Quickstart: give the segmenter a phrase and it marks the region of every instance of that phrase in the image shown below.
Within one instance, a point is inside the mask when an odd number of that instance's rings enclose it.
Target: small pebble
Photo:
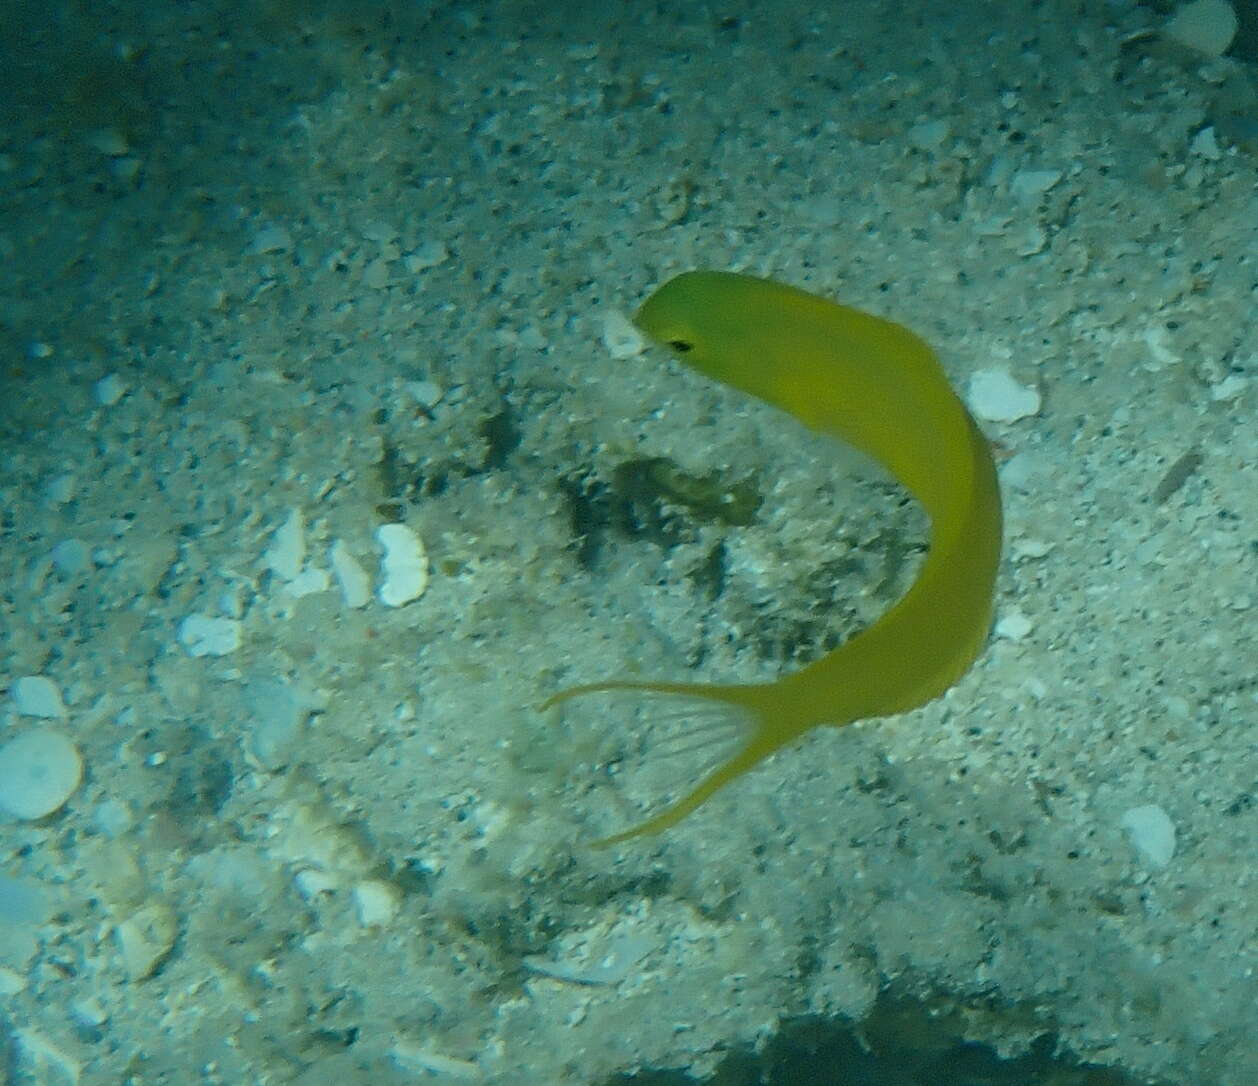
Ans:
[[[444,395],[444,390],[441,386],[430,380],[407,381],[404,387],[418,405],[430,409],[440,402]]]
[[[355,885],[352,892],[359,924],[364,927],[378,927],[386,925],[392,921],[400,908],[401,896],[396,887],[389,883],[381,880],[366,880]]]
[[[319,568],[308,567],[300,572],[296,577],[284,586],[285,593],[291,597],[298,598],[326,591],[331,587],[331,579],[327,571]]]
[[[364,268],[362,277],[364,285],[372,289],[382,289],[388,285],[392,277],[389,263],[384,259],[378,258],[368,263]]]
[[[1049,554],[1052,548],[1051,544],[1041,540],[1030,538],[1020,538],[1014,540],[1011,546],[1011,553],[1015,560],[1043,558]]]
[[[421,596],[428,585],[428,562],[423,543],[413,531],[404,525],[394,523],[381,525],[376,531],[376,538],[385,550],[381,565],[382,581],[379,591],[379,598],[385,605],[393,607],[401,606]]]
[[[398,232],[395,227],[387,223],[379,221],[373,221],[366,224],[363,229],[363,238],[382,244],[393,242],[398,236]]]
[[[1213,126],[1207,126],[1199,131],[1190,142],[1190,152],[1198,155],[1210,161],[1217,161],[1222,158],[1223,152],[1218,143]]]
[[[939,149],[952,133],[948,120],[935,119],[915,124],[908,130],[907,137],[910,144],[921,150],[933,151]]]
[[[1222,380],[1210,386],[1209,391],[1211,399],[1216,402],[1223,402],[1235,400],[1247,389],[1250,383],[1248,379],[1238,374],[1231,374]]]
[[[262,254],[285,251],[292,247],[293,241],[291,234],[284,227],[272,225],[263,228],[255,235],[249,249],[252,254]]]
[[[77,747],[65,734],[49,728],[36,728],[24,732],[0,747],[0,809],[19,819],[30,820],[42,818],[58,810],[78,788],[82,778],[83,762]]]
[[[1024,170],[1015,175],[1010,185],[1010,190],[1014,197],[1026,203],[1032,203],[1041,197],[1061,180],[1063,172],[1057,168],[1048,170]]]
[[[241,623],[233,619],[221,618],[199,614],[193,614],[184,618],[178,626],[177,639],[193,657],[227,655],[239,649],[242,639]]]
[[[1150,867],[1158,869],[1166,867],[1174,855],[1176,847],[1176,829],[1167,812],[1157,805],[1145,805],[1128,809],[1121,817],[1120,824],[1127,833],[1136,852]]]
[[[1016,609],[1012,609],[1006,613],[1002,614],[995,626],[997,636],[1016,642],[1024,640],[1032,631],[1033,625],[1025,615]]]
[[[338,540],[333,543],[330,552],[330,560],[333,572],[341,591],[346,606],[353,608],[360,608],[366,605],[370,597],[370,584],[368,575],[343,542]]]
[[[66,473],[53,478],[46,484],[45,493],[48,502],[53,505],[63,505],[72,500],[76,492],[76,479],[74,475]]]
[[[299,510],[293,507],[288,517],[275,532],[270,545],[263,554],[263,564],[283,580],[293,581],[301,571],[305,562],[306,550],[303,519]]]
[[[84,1028],[92,1029],[103,1025],[109,1016],[98,999],[92,995],[76,1000],[69,1005],[70,1016],[75,1023]]]
[[[298,893],[307,901],[314,900],[324,894],[330,893],[336,889],[338,885],[337,880],[330,875],[318,869],[308,868],[297,873],[294,880]]]
[[[1220,57],[1231,45],[1239,26],[1238,18],[1229,0],[1197,0],[1180,6],[1164,28],[1165,35],[1190,49],[1207,56]]]
[[[143,980],[155,972],[172,950],[178,933],[178,922],[173,910],[164,904],[154,903],[140,909],[117,926],[115,933],[125,970],[132,981]]]
[[[17,709],[21,715],[45,718],[61,718],[67,715],[59,688],[53,681],[44,676],[24,676],[13,682],[10,691]]]
[[[97,402],[103,406],[113,406],[125,395],[127,388],[126,384],[118,374],[113,373],[97,381],[94,386],[94,394]]]
[[[1034,388],[1018,384],[1006,369],[987,369],[975,372],[970,378],[968,400],[975,414],[984,421],[1012,422],[1025,417],[1037,414],[1041,405],[1040,394]]]
[[[110,838],[117,838],[130,829],[134,822],[131,812],[124,802],[111,798],[102,801],[96,808],[93,818],[95,827]]]
[[[627,317],[617,311],[608,311],[603,317],[602,343],[614,359],[626,359],[640,354],[645,350],[646,342],[643,336]]]
[[[404,263],[407,271],[413,274],[444,263],[449,257],[449,250],[442,241],[428,241],[423,243],[405,257]]]
[[[73,576],[83,571],[87,566],[90,560],[90,553],[87,546],[82,540],[71,538],[62,541],[55,545],[51,553],[51,558],[54,566],[60,573],[66,576]]]

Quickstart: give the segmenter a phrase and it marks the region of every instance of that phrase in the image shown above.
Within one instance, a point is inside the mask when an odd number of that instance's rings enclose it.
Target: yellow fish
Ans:
[[[671,279],[645,302],[634,319],[639,328],[693,369],[790,413],[812,429],[847,442],[879,461],[920,501],[930,518],[930,550],[911,589],[874,623],[819,660],[772,683],[738,684],[608,681],[567,688],[545,701],[543,709],[589,693],[621,689],[700,699],[725,706],[741,731],[735,752],[680,799],[634,827],[595,843],[603,846],[671,827],[729,782],[812,728],[895,714],[919,707],[943,693],[967,671],[983,647],[991,623],[996,574],[1002,546],[1002,514],[998,480],[989,444],[950,385],[931,347],[904,326],[773,281],[733,273],[694,271]]]

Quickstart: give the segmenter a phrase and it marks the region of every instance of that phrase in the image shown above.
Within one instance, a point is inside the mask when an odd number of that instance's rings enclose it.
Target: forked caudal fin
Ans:
[[[659,714],[658,719],[671,718],[680,724],[674,736],[651,747],[651,756],[667,758],[704,750],[716,751],[715,758],[701,769],[699,783],[648,818],[626,830],[591,842],[593,848],[605,847],[637,837],[655,834],[678,823],[723,787],[806,730],[777,727],[766,717],[769,687],[762,685],[715,685],[659,682],[610,681],[572,687],[550,697],[540,707],[542,711],[584,695],[622,691],[684,699],[686,704]]]

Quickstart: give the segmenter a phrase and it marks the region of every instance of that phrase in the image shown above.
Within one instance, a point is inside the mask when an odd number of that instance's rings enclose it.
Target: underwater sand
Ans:
[[[1017,1060],[1056,1049],[1140,1082],[1245,1086],[1257,1081],[1258,493],[1258,97],[1253,6],[1230,55],[1209,59],[1160,38],[1167,3],[553,4],[43,4],[9,3],[0,103],[0,744],[36,726],[59,729],[82,753],[84,780],[55,814],[0,823],[0,1060],[13,1083],[591,1083],[667,1068],[675,1081],[733,1081],[727,1052],[778,1051],[802,1020],[894,1036],[906,1053],[944,1043],[885,1028],[887,1000],[932,1008],[943,1032]],[[989,369],[1040,395],[1034,413],[984,425],[1000,456],[1008,538],[991,645],[950,694],[914,714],[815,734],[738,781],[669,833],[594,852],[583,843],[638,820],[642,804],[691,770],[650,754],[634,703],[539,715],[535,706],[561,686],[612,676],[752,682],[790,671],[874,619],[909,584],[926,538],[923,516],[888,480],[789,420],[641,349],[625,320],[660,282],[693,266],[768,275],[901,321],[932,342],[959,390]],[[14,691],[30,675],[55,683],[64,714],[28,716]],[[379,527],[405,524],[417,552],[382,577]],[[838,1062],[807,1082],[845,1082]],[[725,493],[748,515],[713,513]]]

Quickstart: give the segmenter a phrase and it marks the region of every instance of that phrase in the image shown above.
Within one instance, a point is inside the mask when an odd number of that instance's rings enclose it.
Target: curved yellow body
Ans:
[[[546,707],[594,691],[627,689],[703,698],[739,707],[750,719],[749,737],[737,752],[681,799],[638,826],[598,843],[607,844],[674,825],[724,785],[787,743],[819,725],[835,725],[912,710],[943,693],[966,672],[982,648],[990,626],[996,573],[1001,549],[1001,501],[990,447],[949,383],[932,350],[916,335],[897,324],[772,281],[729,273],[699,271],[683,274],[664,285],[644,303],[635,320],[641,329],[694,369],[787,411],[813,429],[850,443],[885,465],[924,506],[931,523],[930,551],[912,588],[878,620],[826,656],[773,683],[733,685],[612,681],[569,688],[547,700]]]

